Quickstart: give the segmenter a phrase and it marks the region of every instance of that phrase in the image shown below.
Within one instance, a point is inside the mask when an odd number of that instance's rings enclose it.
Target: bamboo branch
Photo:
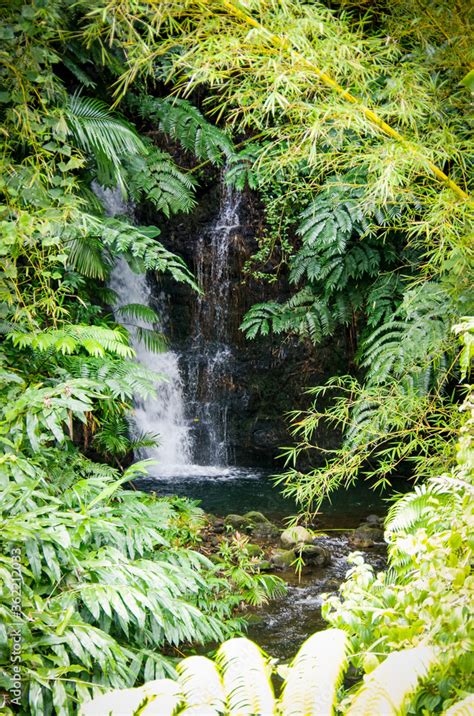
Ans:
[[[363,104],[360,100],[345,89],[335,80],[294,48],[289,40],[273,33],[251,16],[241,7],[239,2],[233,2],[229,0],[222,0],[225,7],[233,14],[264,33],[274,46],[288,51],[292,56],[317,75],[321,81],[350,103],[356,105],[369,121],[376,126],[386,135],[396,140],[422,161],[433,173],[438,179],[446,184],[463,200],[470,199],[469,195],[444,172],[429,159],[422,154],[413,144],[387,123],[368,107]]]

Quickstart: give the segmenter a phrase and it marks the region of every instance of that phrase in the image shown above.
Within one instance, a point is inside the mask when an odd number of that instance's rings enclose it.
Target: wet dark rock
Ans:
[[[284,547],[291,547],[295,546],[299,544],[310,543],[312,542],[313,538],[312,534],[305,528],[300,525],[288,528],[282,532],[280,538],[282,543]]]
[[[296,558],[296,554],[294,550],[275,549],[270,556],[270,561],[273,566],[278,569],[289,569]]]
[[[281,418],[300,401],[303,389],[309,385],[323,383],[331,374],[347,372],[350,361],[350,350],[344,328],[320,344],[317,351],[309,340],[304,342],[294,337],[283,340],[279,335],[259,336],[253,341],[247,341],[240,328],[243,317],[252,305],[267,301],[283,301],[291,294],[284,271],[273,284],[244,274],[243,267],[256,251],[263,224],[264,208],[256,194],[246,191],[239,204],[238,220],[230,232],[226,269],[228,282],[225,304],[226,315],[224,343],[229,349],[226,365],[215,381],[210,374],[208,358],[195,348],[197,333],[208,347],[221,340],[216,334],[217,293],[222,293],[221,286],[205,285],[214,259],[211,249],[210,233],[226,201],[224,185],[216,173],[210,173],[200,190],[197,205],[192,212],[159,221],[154,210],[146,206],[138,208],[140,222],[144,224],[158,224],[161,231],[160,240],[165,246],[183,258],[194,274],[203,278],[208,306],[205,311],[199,310],[199,296],[189,287],[160,272],[154,279],[154,296],[161,301],[165,297],[168,316],[166,331],[171,345],[180,355],[180,363],[185,389],[190,433],[195,445],[194,461],[209,464],[210,449],[209,422],[201,406],[211,406],[227,417],[226,450],[229,463],[273,467],[273,460],[290,438],[287,423]],[[317,442],[325,448],[337,447],[339,436],[332,428],[321,425],[317,430]],[[277,249],[271,263],[278,265],[279,258]],[[263,269],[271,272],[272,264]]]
[[[381,525],[382,527],[384,519],[381,517],[375,514],[370,514],[365,518],[364,522],[367,523],[371,525]]]
[[[325,582],[324,587],[324,588],[327,592],[336,591],[338,590],[341,583],[341,580],[338,579],[334,577],[332,577]]]
[[[306,565],[321,567],[329,565],[332,560],[329,550],[319,545],[311,544],[305,544],[298,550],[302,557]]]
[[[261,522],[254,525],[250,530],[253,538],[256,539],[260,539],[266,541],[273,541],[279,539],[280,535],[280,531],[277,526],[270,522]]]

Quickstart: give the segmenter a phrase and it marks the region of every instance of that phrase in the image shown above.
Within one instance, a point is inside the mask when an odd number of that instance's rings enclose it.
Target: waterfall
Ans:
[[[157,383],[157,396],[146,400],[136,398],[131,423],[132,432],[137,435],[144,432],[158,435],[159,446],[140,451],[142,456],[154,458],[159,463],[154,471],[156,476],[228,474],[228,470],[222,469],[232,461],[232,452],[228,438],[228,418],[233,386],[232,378],[234,363],[230,333],[232,318],[231,249],[239,234],[241,194],[229,188],[222,179],[219,209],[214,219],[201,230],[197,238],[195,274],[204,294],[195,297],[191,339],[187,349],[181,355],[171,349],[157,354],[148,350],[138,338],[136,328],[127,325],[138,362],[163,376],[165,380]],[[117,307],[132,303],[157,306],[157,296],[153,296],[145,274],[135,274],[124,259],[117,259],[111,272],[109,285],[117,295]],[[96,186],[95,190],[110,217],[124,215],[133,223],[133,207],[125,202],[118,190],[109,190]],[[165,301],[158,302],[158,312],[162,319],[161,331],[166,323],[167,314]],[[134,319],[135,326],[147,327]]]
[[[226,185],[223,179],[221,185],[219,212],[213,221],[202,230],[197,238],[196,263],[196,274],[198,282],[205,292],[197,300],[191,346],[186,357],[187,371],[187,381],[190,410],[194,416],[198,457],[199,461],[207,464],[225,466],[232,460],[232,453],[228,443],[228,424],[229,402],[232,392],[233,356],[230,344],[231,313],[232,307],[230,264],[230,251],[240,229],[239,211],[242,195]]]
[[[138,339],[136,327],[148,327],[143,323],[134,318],[132,326],[128,326],[132,345],[136,353],[136,360],[148,369],[157,373],[164,378],[158,381],[156,387],[157,395],[144,400],[136,398],[134,402],[134,412],[131,422],[132,432],[136,434],[146,432],[158,435],[158,447],[142,449],[142,456],[156,459],[158,463],[156,473],[162,474],[182,471],[184,467],[191,464],[191,440],[185,413],[183,382],[180,372],[178,355],[171,350],[155,353],[147,349],[143,342]],[[117,307],[132,303],[149,305],[151,294],[145,274],[135,274],[124,259],[117,259],[111,272],[109,286],[117,294]],[[125,215],[133,222],[133,208],[123,200],[118,190],[109,190],[96,186],[95,190],[105,207],[107,214],[111,216]]]

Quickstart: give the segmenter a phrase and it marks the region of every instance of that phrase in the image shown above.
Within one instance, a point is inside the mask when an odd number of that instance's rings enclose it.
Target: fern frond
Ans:
[[[336,699],[336,693],[346,667],[349,639],[344,631],[336,629],[329,629],[315,634],[305,641],[289,668],[281,698],[281,706],[285,716],[298,716],[302,714],[309,716],[333,716]]]
[[[186,706],[185,710],[179,712],[183,715],[190,716],[193,714],[204,714],[211,716],[225,712],[225,705],[226,699],[222,681],[215,665],[210,659],[200,656],[192,656],[181,661],[177,667],[178,679]]]
[[[347,712],[347,716],[366,716],[370,714],[383,714],[387,716],[397,716],[415,691],[420,681],[425,678],[437,659],[434,649],[427,646],[420,646],[413,648],[391,653],[383,662],[364,678],[364,684],[356,694],[354,700]]]
[[[124,316],[126,316],[135,320],[141,321],[152,324],[159,322],[159,317],[155,310],[147,305],[136,303],[129,303],[118,307],[114,307],[114,312]]]
[[[115,255],[120,254],[125,255],[129,263],[138,262],[142,269],[169,272],[175,280],[187,283],[196,290],[200,291],[184,261],[184,260],[169,251],[159,242],[154,238],[160,233],[156,227],[138,227],[121,220],[112,217],[100,219],[90,214],[82,213],[80,217],[83,223],[83,230],[86,235],[99,237],[103,243]]]
[[[79,324],[70,324],[61,329],[49,329],[27,333],[13,331],[8,334],[8,338],[12,341],[14,345],[23,348],[29,347],[35,350],[51,350],[68,355],[83,349],[91,356],[103,356],[108,352],[124,358],[130,358],[134,356],[134,351],[128,344],[127,339],[123,332],[118,329],[113,329],[95,325],[91,326]]]
[[[443,712],[442,716],[471,716],[474,712],[474,694],[470,694],[460,701],[454,704],[449,708]]]
[[[185,173],[178,168],[169,154],[150,145],[147,155],[131,157],[127,165],[129,177],[128,186],[131,195],[137,202],[144,199],[151,202],[157,210],[161,211],[166,217],[179,212],[190,212],[195,205],[194,193],[195,181],[191,175]]]
[[[102,244],[98,238],[93,236],[86,236],[76,233],[74,237],[65,243],[68,250],[68,265],[87,278],[105,280],[109,273],[111,266],[111,262],[104,253]]]
[[[139,98],[137,102],[137,107],[141,116],[158,120],[160,129],[171,137],[178,140],[183,147],[202,160],[208,160],[217,165],[222,165],[225,157],[230,157],[233,153],[232,143],[228,136],[221,130],[207,121],[198,109],[186,100],[175,98],[159,99],[148,96]]]
[[[254,643],[245,638],[237,638],[228,641],[221,645],[217,653],[216,660],[218,667],[221,671],[227,702],[228,713],[234,716],[251,716],[255,714],[273,714],[275,709],[275,701],[272,688],[266,672],[266,664],[261,651]]]

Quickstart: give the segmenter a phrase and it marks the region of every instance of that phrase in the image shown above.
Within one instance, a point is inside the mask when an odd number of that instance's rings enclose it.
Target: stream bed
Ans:
[[[293,657],[302,642],[314,632],[327,626],[321,616],[322,594],[335,591],[350,567],[346,557],[356,549],[349,541],[350,534],[370,514],[385,515],[386,504],[379,495],[362,483],[353,488],[338,491],[331,502],[327,501],[323,506],[314,527],[327,534],[317,541],[331,553],[331,565],[305,571],[299,579],[293,569],[277,572],[289,585],[285,595],[251,611],[248,635],[272,656],[284,661]],[[252,510],[258,510],[283,529],[289,517],[297,512],[295,505],[291,500],[285,499],[274,485],[268,472],[256,469],[187,466],[172,474],[143,478],[134,482],[138,488],[163,496],[170,495],[185,496],[198,501],[205,511],[221,517],[231,513],[243,514]],[[377,570],[384,567],[384,548],[382,544],[366,549],[357,548]]]

